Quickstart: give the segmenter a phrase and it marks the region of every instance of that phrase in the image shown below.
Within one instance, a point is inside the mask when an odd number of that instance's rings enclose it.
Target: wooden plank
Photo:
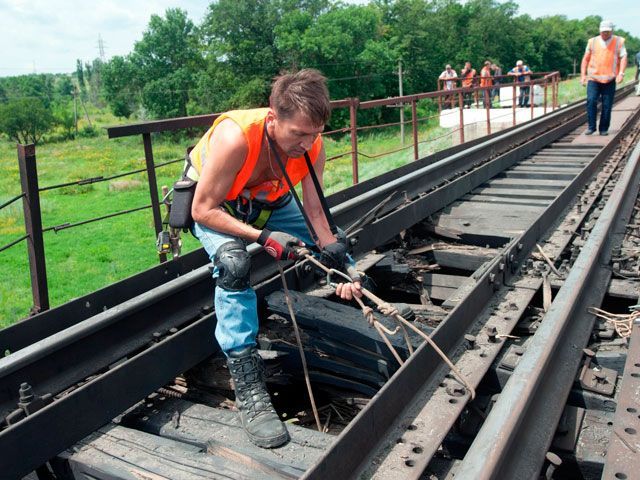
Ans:
[[[426,289],[430,298],[437,300],[445,300],[454,294],[457,290],[465,281],[467,277],[452,275],[441,274],[425,273],[423,277],[423,285]]]
[[[356,261],[356,269],[361,272],[366,272],[380,261],[385,258],[385,254],[369,253]],[[321,298],[327,298],[335,293],[335,288],[329,285],[323,285],[321,286],[315,286],[304,292],[305,294]]]
[[[374,328],[368,324],[360,309],[319,298],[313,297],[296,292],[290,292],[294,311],[299,326],[307,333],[311,330],[324,337],[339,340],[382,355],[391,364],[397,363],[393,356]],[[282,292],[274,292],[266,298],[269,310],[285,318],[289,318],[289,312]],[[389,337],[390,342],[402,357],[406,358],[408,351],[401,333]],[[376,318],[390,330],[395,330],[396,322],[376,313]],[[414,347],[420,345],[424,339],[410,330],[409,337]],[[433,330],[423,324],[415,324],[428,334]]]
[[[544,180],[522,179],[493,178],[484,185],[495,188],[516,188],[525,187],[531,189],[558,190],[564,189],[568,185],[569,181],[557,180]]]
[[[222,445],[242,456],[249,457],[272,468],[301,476],[304,471],[312,465],[333,442],[333,436],[288,423],[287,427],[291,440],[277,449],[263,449],[251,443],[242,428],[237,412],[229,410],[219,409],[178,399],[158,397],[149,405],[143,406],[121,419],[123,424],[164,439],[196,445],[206,449],[216,446]]]
[[[473,190],[471,194],[488,195],[498,197],[524,199],[529,199],[552,200],[557,196],[554,192],[548,191],[537,190],[522,188],[524,189],[506,189],[486,187]]]
[[[429,261],[433,262],[444,268],[451,268],[470,271],[474,271],[487,261],[491,260],[497,254],[496,250],[473,246],[448,245],[444,244],[434,246],[431,245],[409,251],[409,255],[414,255],[425,254]]]
[[[496,204],[520,206],[531,206],[531,205],[543,207],[550,205],[550,200],[532,199],[522,197],[494,196],[487,195],[481,194],[483,195],[466,195],[462,198],[464,201],[473,202]]]
[[[214,452],[206,452],[204,447],[157,436],[121,426],[110,424],[98,430],[77,444],[72,451],[65,452],[58,457],[55,468],[57,472],[67,469],[74,473],[72,478],[103,478],[129,480],[202,480],[216,478],[253,479],[263,480],[272,479],[297,478],[293,473],[279,471],[257,461],[250,465],[232,460]]]
[[[617,279],[613,278],[610,283],[607,294],[614,297],[627,299],[635,301],[640,297],[640,282],[634,281],[633,280]]]

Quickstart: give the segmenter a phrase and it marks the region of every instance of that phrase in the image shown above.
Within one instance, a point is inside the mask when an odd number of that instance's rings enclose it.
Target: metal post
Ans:
[[[357,129],[357,107],[360,101],[356,98],[350,98],[350,123],[351,139],[352,161],[352,180],[354,185],[358,183],[358,152]]]
[[[487,135],[491,135],[491,123],[490,119],[491,113],[490,115],[491,99],[491,90],[487,90],[483,91],[483,98],[488,98],[488,101],[485,101],[485,105],[487,124]]]
[[[412,126],[413,134],[414,156],[414,160],[418,160],[419,156],[418,145],[418,137],[417,114],[417,101],[414,99],[412,99],[411,107],[412,109]]]
[[[33,300],[32,315],[49,309],[49,302],[42,224],[35,148],[34,144],[26,145],[18,144],[17,148],[19,169],[23,199],[23,205],[25,228],[27,236],[27,246],[29,261],[31,285]]]
[[[534,117],[534,87],[535,85],[531,82],[529,86],[529,98],[531,115],[531,119],[535,118]]]
[[[514,81],[512,88],[513,90],[512,98],[512,102],[513,120],[513,126],[515,126],[517,122],[516,121],[516,85]]]
[[[462,93],[458,93],[460,118],[460,130],[459,128],[460,136],[460,144],[462,144],[465,142],[464,137],[464,115],[463,100]]]
[[[400,122],[401,142],[401,146],[404,146],[405,137],[404,106],[401,100],[400,105]],[[398,63],[399,89],[399,95],[402,99],[403,95],[403,87],[402,68],[402,64],[400,60]]]
[[[78,135],[78,125],[77,104],[77,91],[74,87],[73,93],[74,105],[74,120],[75,132],[76,138]]]
[[[162,218],[160,209],[154,161],[152,149],[151,137],[150,133],[142,133],[145,156],[146,165],[153,216],[156,237],[162,230]],[[160,261],[161,263],[166,261],[166,254],[159,254]]]
[[[544,104],[543,111],[544,115],[548,114],[547,113],[547,90],[548,82],[545,78],[544,89],[544,99],[543,106]]]

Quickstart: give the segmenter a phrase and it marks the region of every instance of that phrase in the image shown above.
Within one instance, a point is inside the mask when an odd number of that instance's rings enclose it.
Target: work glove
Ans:
[[[294,260],[298,258],[298,255],[294,247],[300,247],[304,246],[304,243],[296,237],[286,233],[278,231],[273,232],[267,229],[263,229],[257,241],[261,245],[262,245],[267,253],[278,260]]]
[[[320,262],[328,268],[343,271],[345,265],[347,252],[347,248],[345,244],[339,241],[338,241],[325,246],[320,253]]]

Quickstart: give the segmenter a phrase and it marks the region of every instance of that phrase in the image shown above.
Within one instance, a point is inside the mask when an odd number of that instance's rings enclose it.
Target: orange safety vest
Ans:
[[[268,181],[250,188],[245,188],[254,170],[259,157],[264,137],[264,129],[268,108],[230,111],[219,116],[214,122],[212,126],[199,141],[189,155],[193,168],[187,168],[187,176],[193,180],[197,181],[209,151],[209,140],[217,125],[225,119],[231,119],[242,128],[248,147],[248,152],[243,165],[226,195],[225,200],[234,200],[240,197],[252,200],[256,199],[265,202],[273,202],[287,193],[289,189],[284,177],[279,181]],[[309,173],[304,156],[296,158],[287,158],[285,164],[287,173],[293,185],[297,184]],[[312,164],[316,162],[322,147],[322,136],[317,137],[308,153]]]
[[[463,75],[462,87],[471,87],[473,82],[473,77],[475,77],[476,73],[477,73],[475,69],[470,69],[467,73]]]
[[[493,84],[490,71],[490,68],[486,66],[482,68],[481,73],[480,86],[484,87],[489,86]]]
[[[625,38],[613,35],[608,45],[603,45],[602,41],[598,40],[599,36],[589,39],[588,48],[591,54],[588,65],[587,72],[589,79],[601,83],[608,83],[614,80],[619,73],[620,63],[620,52],[624,45]]]

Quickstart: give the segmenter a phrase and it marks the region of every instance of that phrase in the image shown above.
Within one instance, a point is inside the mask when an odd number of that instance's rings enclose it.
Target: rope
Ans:
[[[382,300],[363,286],[360,292],[375,304],[382,313],[395,319],[403,330],[410,352],[413,353],[413,349],[409,341],[407,332],[405,326],[411,329],[420,336],[433,347],[436,352],[449,367],[463,385],[469,390],[471,400],[475,399],[475,390],[466,380],[455,366],[431,338],[410,322],[403,318],[392,305]],[[327,273],[327,277],[334,273],[342,277],[351,284],[352,278],[334,269],[329,269],[313,257],[308,252],[304,252],[301,256],[303,256],[312,263]],[[359,303],[363,306],[362,300],[358,299]]]
[[[631,334],[633,323],[635,320],[640,318],[640,311],[634,311],[629,314],[616,314],[594,307],[589,307],[588,312],[595,315],[600,318],[604,319],[608,324],[612,325],[619,336],[623,338],[628,338]]]
[[[276,262],[279,270],[284,290],[285,298],[286,302],[293,324],[298,347],[305,377],[305,381],[310,399],[311,404],[318,431],[322,432],[323,428],[320,422],[319,416],[311,386],[308,370],[298,326],[290,297],[285,275],[280,262]]]

